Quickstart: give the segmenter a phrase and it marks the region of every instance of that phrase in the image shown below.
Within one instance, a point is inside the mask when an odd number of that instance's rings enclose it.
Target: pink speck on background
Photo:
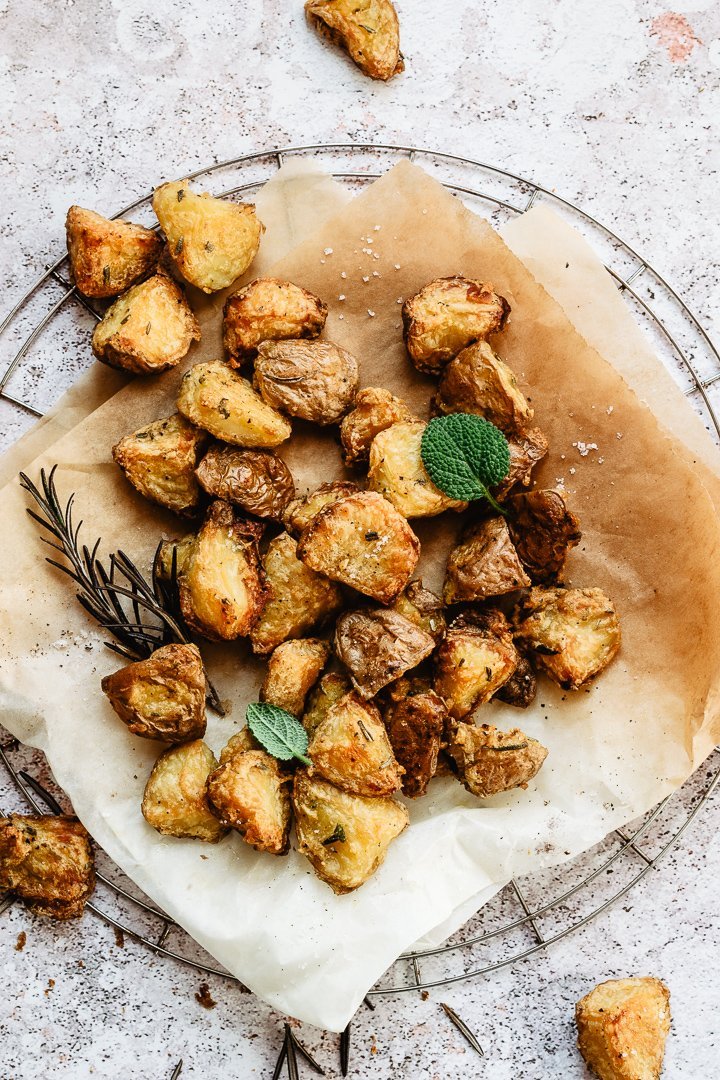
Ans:
[[[695,35],[693,30],[686,18],[678,13],[668,12],[652,20],[651,27],[651,34],[658,37],[661,45],[667,50],[668,58],[675,63],[683,62],[687,60],[696,44],[702,44],[701,40]]]

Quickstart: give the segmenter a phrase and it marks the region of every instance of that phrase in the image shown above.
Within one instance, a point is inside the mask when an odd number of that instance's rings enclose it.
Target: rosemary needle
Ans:
[[[453,1024],[460,1032],[472,1048],[482,1057],[484,1057],[484,1052],[477,1038],[464,1022],[448,1004],[440,1002],[441,1006],[448,1017]]]
[[[290,1029],[290,1038],[295,1048],[315,1072],[322,1076],[326,1075],[324,1071],[319,1064],[299,1040],[293,1031]]]
[[[348,1076],[350,1048],[351,1022],[350,1022],[341,1034],[340,1043],[340,1052],[341,1072],[343,1077]]]

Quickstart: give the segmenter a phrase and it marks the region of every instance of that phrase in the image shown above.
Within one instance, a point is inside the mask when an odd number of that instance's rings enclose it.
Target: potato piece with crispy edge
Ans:
[[[421,578],[410,582],[403,592],[398,596],[392,606],[394,610],[431,636],[437,645],[445,635],[446,625],[442,600],[430,590],[424,588]]]
[[[344,613],[337,619],[334,643],[336,655],[347,668],[357,692],[367,699],[372,698],[386,685],[420,664],[435,648],[434,638],[395,610],[383,608],[365,608]]]
[[[582,535],[577,517],[568,509],[562,492],[552,489],[537,489],[527,493],[521,493],[509,498],[507,505],[509,511],[508,528],[518,556],[535,584],[549,584],[555,581],[562,570],[569,549],[579,543]]]
[[[322,677],[310,692],[305,711],[302,717],[302,722],[309,735],[312,735],[329,711],[330,707],[352,690],[351,682],[346,676],[338,672],[330,672]]]
[[[506,519],[499,515],[470,524],[462,533],[458,544],[449,553],[445,580],[443,588],[443,598],[446,604],[480,601],[529,586],[531,582],[522,565],[511,539]]]
[[[159,236],[153,231],[142,226],[120,220],[108,220],[95,212],[73,205],[68,211],[66,221],[67,245],[72,276],[79,292],[88,297],[103,298],[117,296],[150,273],[159,259],[163,245]]]
[[[535,413],[518,386],[515,374],[493,350],[486,341],[478,341],[463,349],[443,370],[433,404],[436,411],[446,414],[460,412],[480,415],[506,433],[521,432],[528,428]]]
[[[340,427],[340,433],[344,464],[348,467],[357,467],[367,465],[371,444],[376,435],[399,422],[413,419],[413,414],[406,404],[386,389],[375,387],[367,387],[359,390],[355,398],[352,410],[343,417]]]
[[[9,892],[20,898],[34,914],[62,920],[81,916],[95,886],[94,859],[90,838],[84,827],[76,818],[67,815],[29,816],[13,814],[0,818],[0,893]]]
[[[538,428],[532,428],[523,433],[512,436],[508,439],[510,451],[510,466],[509,471],[503,482],[492,490],[496,499],[502,500],[513,487],[518,484],[527,488],[531,483],[532,468],[547,454],[549,447],[548,441],[542,431]]]
[[[116,713],[133,734],[144,738],[161,740],[175,744],[203,738],[206,728],[205,702],[206,698],[206,681],[200,652],[194,644],[169,644],[158,649],[147,659],[132,663],[103,678],[101,686]]]
[[[527,708],[534,701],[537,690],[537,680],[535,671],[529,659],[522,649],[518,647],[520,643],[515,642],[518,655],[517,667],[510,678],[494,695],[493,699],[518,708]]]
[[[287,639],[302,637],[333,616],[342,607],[343,599],[339,586],[324,576],[315,572],[298,559],[296,541],[286,533],[282,533],[270,542],[263,559],[268,597],[264,610],[250,634],[253,652],[266,655]]]
[[[154,422],[120,440],[112,449],[112,457],[123,471],[127,480],[146,498],[181,515],[192,516],[198,511],[202,501],[202,492],[195,476],[195,470],[208,442],[207,434],[177,413],[169,417]]]
[[[249,728],[246,725],[232,736],[220,753],[219,761],[220,765],[224,765],[233,755],[250,750],[258,750],[262,749],[261,745],[255,738]]]
[[[519,787],[526,788],[528,783],[538,772],[544,762],[548,752],[542,744],[515,728],[507,732],[500,731],[493,725],[476,725],[461,722],[455,725],[447,749],[458,767],[459,777],[468,791],[483,799]]]
[[[330,644],[319,639],[294,639],[278,645],[268,660],[268,669],[260,691],[260,700],[280,707],[298,717],[302,714],[307,694],[316,682],[327,662],[330,654]]]
[[[441,371],[444,365],[470,344],[502,329],[511,309],[506,300],[494,292],[492,285],[459,276],[453,276],[432,281],[404,303],[402,310],[405,343],[412,362],[418,370],[432,374]]]
[[[288,506],[284,515],[284,522],[288,531],[298,537],[314,517],[326,506],[336,502],[349,495],[357,493],[360,489],[356,483],[348,481],[336,481],[323,484],[307,495],[295,498]]]
[[[142,802],[142,813],[149,825],[161,833],[181,838],[192,838],[216,844],[228,831],[211,811],[206,792],[207,778],[218,764],[211,750],[201,739],[169,748],[157,759],[146,785]]]
[[[258,250],[263,227],[256,215],[254,205],[233,202],[190,190],[186,181],[165,184],[157,188],[153,196],[153,208],[167,239],[168,255],[183,278],[206,293],[216,292],[229,286],[248,269]]]
[[[467,508],[468,502],[452,499],[435,486],[426,470],[421,457],[421,442],[427,424],[419,420],[411,420],[394,424],[377,435],[371,444],[369,458],[368,488],[378,492],[391,502],[404,517],[409,518],[435,516],[447,510],[463,511]]]
[[[222,825],[231,827],[241,835],[244,841],[256,850],[275,855],[283,855],[288,853],[291,818],[291,805],[288,787],[292,777],[282,770],[278,761],[262,749],[234,750],[209,776],[207,782],[207,794],[210,807]]]
[[[212,640],[231,640],[249,634],[263,610],[268,595],[257,545],[264,526],[239,517],[228,503],[217,500],[211,505],[178,580],[180,606],[184,620],[191,629]]]
[[[405,807],[393,798],[369,798],[350,794],[325,781],[310,777],[305,769],[299,769],[295,774],[292,797],[299,851],[307,857],[318,877],[329,885],[336,894],[345,894],[359,887],[375,873],[385,859],[390,843],[409,825],[409,816]]]
[[[403,58],[400,52],[399,24],[396,10],[391,0],[306,0],[305,9],[309,22],[324,36],[347,51],[353,61],[364,74],[374,79],[386,81],[404,70]]]
[[[374,492],[359,492],[326,507],[312,519],[301,535],[298,544],[298,556],[311,569],[350,586],[384,604],[390,604],[403,589],[412,575],[419,557],[420,543],[405,519],[385,498]]]
[[[492,698],[496,691],[507,682],[517,668],[518,656],[506,619],[502,613],[493,611],[481,615],[469,612],[453,621],[435,656],[434,690],[444,699],[451,716],[458,721]]]
[[[565,690],[577,690],[605,669],[619,650],[621,639],[619,620],[612,601],[598,588],[584,589],[545,588],[537,586],[532,588],[522,603],[515,632],[518,639],[526,645],[538,666],[555,682]]]
[[[408,691],[405,696],[389,703],[383,714],[386,731],[396,759],[405,772],[402,782],[402,794],[414,799],[425,794],[430,780],[435,775],[440,746],[449,718],[444,702],[433,690],[428,689],[423,692],[414,692],[412,681],[403,679]]]
[[[327,317],[328,307],[316,296],[291,282],[273,278],[263,278],[254,280],[226,299],[223,311],[223,341],[231,366],[240,367],[246,361],[254,357],[261,342],[289,339],[314,339],[321,333]]]
[[[377,707],[352,691],[330,707],[323,721],[316,727],[309,744],[308,755],[313,762],[312,772],[347,792],[368,797],[383,797],[391,795],[401,787],[403,771],[396,760]]]
[[[357,361],[348,351],[329,341],[265,341],[258,346],[254,369],[254,384],[264,401],[290,415],[325,426],[338,422],[351,406],[357,391],[359,378]]]
[[[609,980],[600,984],[576,1004],[576,1021],[578,1032],[578,1048],[587,1065],[602,1080],[659,1080],[662,1070],[666,1042],[671,1023],[669,990],[661,980],[649,976]]]
[[[288,420],[263,400],[253,389],[250,383],[219,360],[194,365],[183,377],[177,401],[177,409],[189,420],[224,442],[244,447],[273,448],[290,438],[292,428]]]
[[[271,452],[258,450],[246,450],[230,446],[214,445],[207,452],[196,470],[196,475],[201,487],[209,494],[240,506],[244,511],[258,517],[281,521],[288,503],[293,499],[295,492],[293,477],[283,460]]]
[[[191,533],[180,539],[163,539],[158,546],[154,561],[153,572],[161,581],[170,582],[173,576],[173,564],[175,568],[175,572],[178,576],[188,563],[196,538],[196,533]]]

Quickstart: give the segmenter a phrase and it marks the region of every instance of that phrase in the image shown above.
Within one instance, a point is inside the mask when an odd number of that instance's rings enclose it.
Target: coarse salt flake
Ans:
[[[376,312],[370,309],[367,309],[367,312],[370,317],[375,317]]]
[[[374,231],[380,231],[381,227],[381,225],[380,224],[376,224],[374,227]]]
[[[614,407],[615,406],[611,405],[607,407],[606,411],[607,415],[611,415],[614,411]]]
[[[339,294],[338,296],[338,300],[341,301],[345,301],[346,297],[345,294]]]
[[[347,273],[344,271],[343,270],[340,274],[340,275],[342,279],[346,279],[347,277]]]
[[[325,256],[333,254],[333,248],[331,247],[326,247],[323,252]]]
[[[396,270],[400,270],[401,269],[401,265],[396,263],[395,265],[394,263],[394,267]]]
[[[577,449],[581,456],[586,457],[590,451],[598,450],[598,444],[593,442],[576,441],[572,445]]]
[[[363,282],[367,283],[370,279],[370,277],[366,275],[365,274],[362,278]]]
[[[378,271],[373,271],[372,277],[380,277],[380,275]]]

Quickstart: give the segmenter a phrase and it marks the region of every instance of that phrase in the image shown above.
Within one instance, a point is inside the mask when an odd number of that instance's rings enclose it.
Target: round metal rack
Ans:
[[[334,144],[291,147],[266,151],[211,165],[189,175],[217,196],[248,199],[289,159],[302,157],[357,191],[402,159],[415,160],[473,209],[486,215],[497,226],[543,202],[568,219],[594,247],[665,364],[719,443],[720,356],[702,325],[669,283],[628,244],[590,215],[542,185],[478,161],[417,148],[385,145]],[[436,987],[496,971],[547,948],[605,911],[650,872],[683,835],[720,783],[720,751],[716,751],[683,787],[625,830],[617,830],[583,856],[506,884],[475,916],[441,946],[403,954],[374,988],[371,996]],[[79,295],[70,283],[66,256],[55,261],[18,301],[0,325],[0,407],[7,446],[40,417],[93,361],[88,342],[90,330],[102,311]],[[232,979],[178,926],[139,891],[103,852],[98,852],[98,889],[87,909],[114,928],[116,935],[128,935],[155,952],[204,972]],[[7,736],[0,750],[0,760],[23,800],[39,813],[69,809],[67,799],[54,785],[44,756]],[[153,226],[150,193],[114,215]]]

